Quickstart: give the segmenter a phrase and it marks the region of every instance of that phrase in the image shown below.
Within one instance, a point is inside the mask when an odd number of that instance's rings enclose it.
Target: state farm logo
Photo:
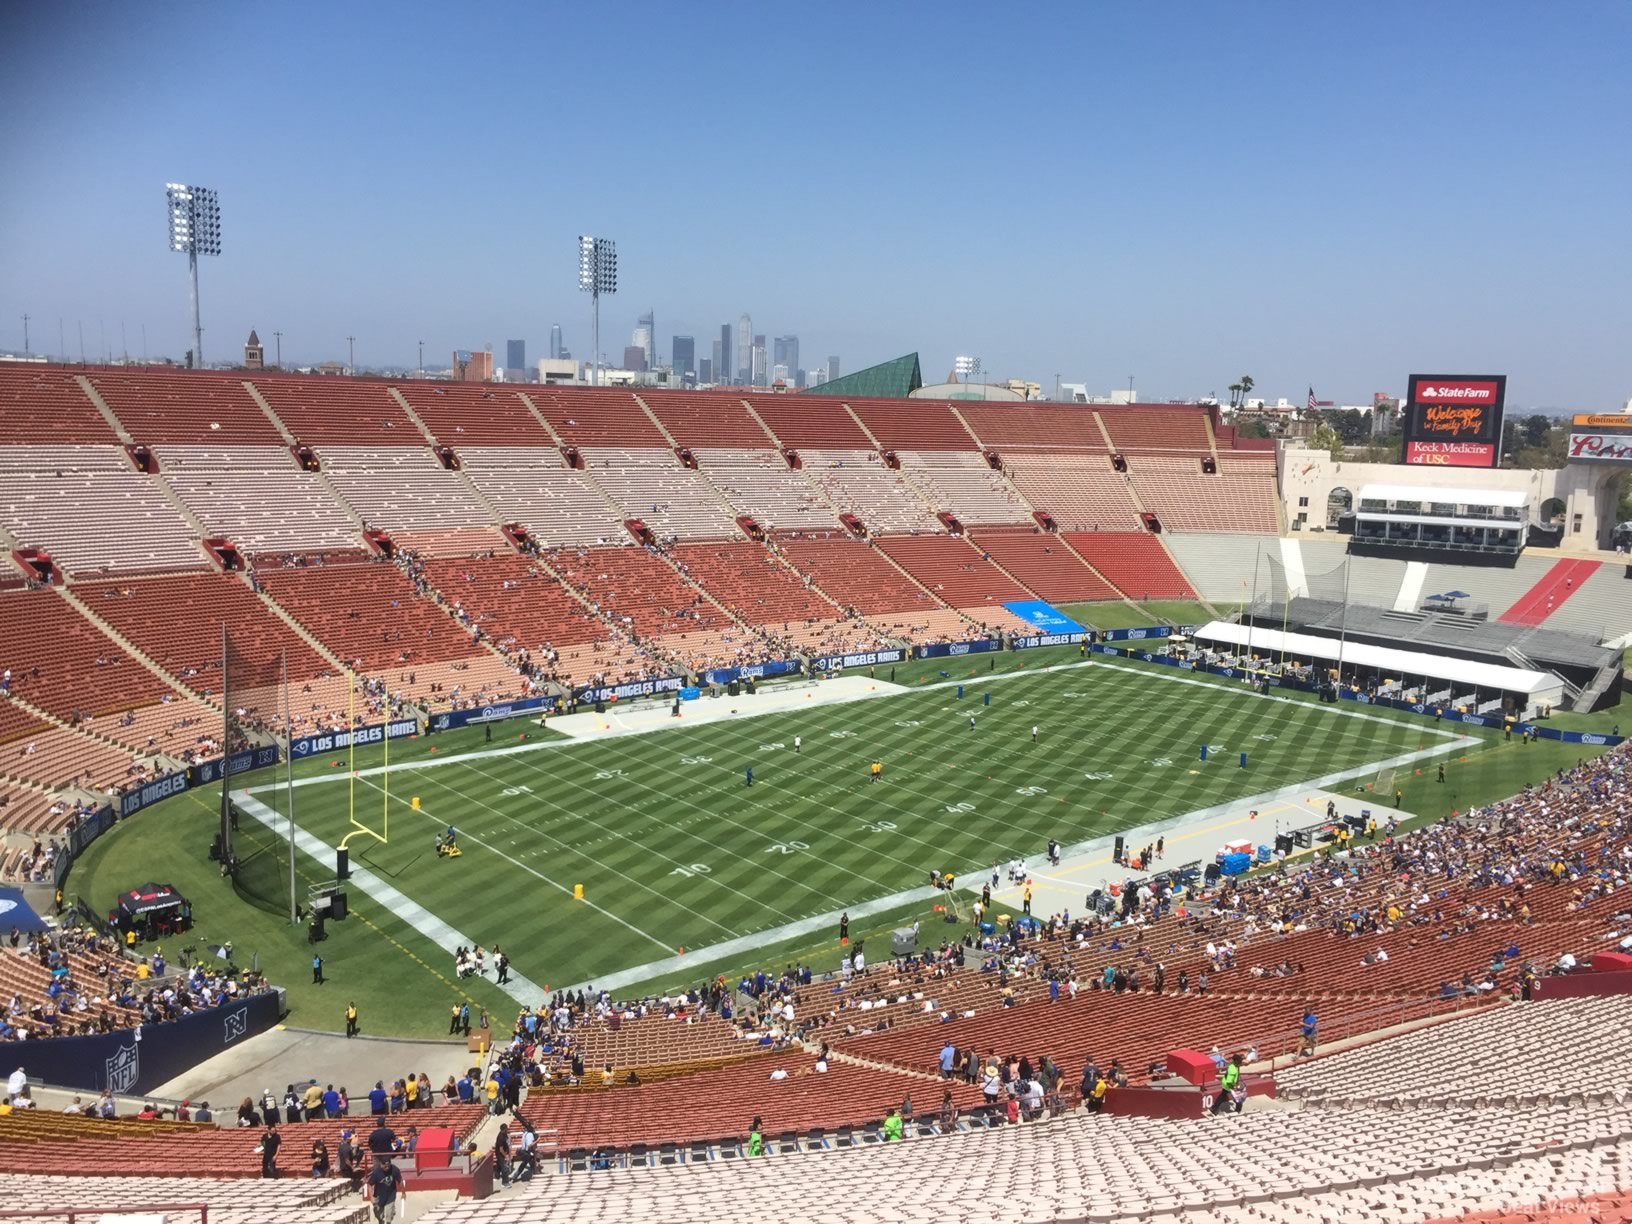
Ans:
[[[1417,383],[1414,399],[1417,403],[1445,403],[1491,405],[1498,401],[1499,386],[1494,380],[1446,380],[1429,378]]]
[[[1423,388],[1420,393],[1421,399],[1460,400],[1476,400],[1487,401],[1494,398],[1494,389],[1481,386],[1445,386],[1437,387],[1430,385]]]

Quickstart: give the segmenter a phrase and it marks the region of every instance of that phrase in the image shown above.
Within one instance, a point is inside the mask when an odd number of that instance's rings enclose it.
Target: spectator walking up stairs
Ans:
[[[1567,600],[1576,592],[1597,569],[1600,563],[1590,559],[1567,559],[1558,561],[1541,579],[1498,618],[1501,623],[1535,627],[1542,624]]]

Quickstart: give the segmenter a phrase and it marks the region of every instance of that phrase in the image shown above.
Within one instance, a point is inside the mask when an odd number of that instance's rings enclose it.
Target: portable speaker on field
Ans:
[[[594,709],[597,714],[604,714],[606,711],[606,705],[605,700],[597,699],[594,704]]]
[[[343,881],[349,879],[350,874],[349,861],[349,849],[345,847],[338,847],[336,854],[336,878]]]
[[[1113,862],[1120,864],[1124,859],[1124,837],[1118,834],[1114,839],[1113,852]]]
[[[738,681],[732,679],[727,686],[727,692],[728,696],[735,697],[739,695],[741,688]]]
[[[346,919],[348,912],[348,893],[343,890],[337,890],[330,895],[328,917],[336,922]]]
[[[1286,854],[1291,853],[1294,847],[1294,836],[1290,833],[1278,833],[1275,838],[1275,846],[1277,853]]]

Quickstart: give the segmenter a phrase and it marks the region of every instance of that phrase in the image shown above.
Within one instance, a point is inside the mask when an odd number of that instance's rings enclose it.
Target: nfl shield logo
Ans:
[[[247,1022],[247,1006],[228,1013],[224,1017],[224,1044],[229,1044],[245,1034]]]
[[[117,1050],[114,1055],[105,1060],[106,1081],[108,1090],[117,1094],[127,1093],[133,1089],[137,1081],[139,1073],[139,1045],[134,1042]]]

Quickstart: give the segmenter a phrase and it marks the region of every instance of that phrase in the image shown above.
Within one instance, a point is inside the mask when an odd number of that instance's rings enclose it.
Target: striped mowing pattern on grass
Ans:
[[[518,970],[543,983],[576,981],[653,959],[653,949],[708,945],[919,885],[931,869],[979,870],[999,859],[1037,855],[1051,836],[1067,845],[1399,753],[1424,741],[1422,729],[1337,709],[1263,700],[1243,690],[1176,683],[1132,669],[1085,665],[988,684],[968,680],[962,700],[951,687],[538,751],[453,760],[391,779],[392,844],[359,848],[358,861],[453,927],[483,942],[504,944]],[[297,818],[302,827],[331,843],[345,833],[345,786],[311,785],[301,788]],[[447,823],[456,824],[467,853],[458,860],[437,860],[431,843]],[[885,764],[882,784],[869,784],[866,767],[875,757]],[[591,906],[570,900],[577,883],[584,883]],[[369,778],[368,803],[379,803],[378,779]],[[1237,768],[1238,752],[1250,752],[1250,768]]]

